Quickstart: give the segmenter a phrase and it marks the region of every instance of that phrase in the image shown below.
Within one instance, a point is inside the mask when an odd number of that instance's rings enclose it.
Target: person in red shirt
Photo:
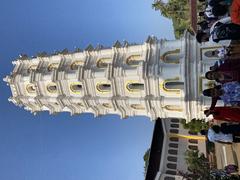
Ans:
[[[204,113],[207,117],[211,114],[212,114],[214,119],[217,120],[225,121],[236,122],[240,122],[240,108],[234,107],[213,107],[215,108],[211,110],[209,109],[210,110],[205,110]]]
[[[226,59],[224,62],[225,63],[220,64],[219,66],[216,64],[210,68],[211,70],[212,71],[208,71],[205,75],[206,78],[210,80],[214,80],[222,84],[229,82],[235,81],[239,81],[240,83],[240,65],[239,61],[231,61]]]
[[[232,3],[230,13],[232,23],[240,25],[240,0],[233,0]]]

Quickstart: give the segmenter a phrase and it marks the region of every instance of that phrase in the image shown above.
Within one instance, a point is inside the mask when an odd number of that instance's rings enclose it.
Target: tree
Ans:
[[[143,158],[144,160],[144,175],[146,175],[147,169],[149,163],[150,149],[150,147],[145,153]]]
[[[198,133],[203,129],[208,129],[209,127],[208,123],[204,121],[206,120],[203,119],[192,119],[190,122],[186,123],[186,120],[182,120],[181,123],[182,124],[184,129],[189,129],[189,131],[194,133]]]
[[[161,0],[160,0],[155,3],[151,6],[156,10],[159,10],[161,13],[161,15],[172,20],[173,24],[175,37],[177,38],[177,39],[181,37],[186,29],[191,29],[190,22],[190,15],[189,8],[190,10],[189,4],[187,0],[168,0],[168,2],[166,3]]]
[[[210,169],[209,163],[207,158],[205,157],[203,153],[199,153],[199,151],[197,150],[187,150],[185,153],[185,158],[187,166],[188,164],[188,168],[192,173],[192,174],[179,171],[179,175],[180,175],[189,180],[236,180],[240,179],[240,177],[239,175],[231,174],[226,174],[228,173],[224,170],[218,169]]]
[[[197,150],[187,150],[185,153],[185,158],[187,166],[188,164],[188,169],[192,172],[194,176],[191,177],[192,180],[203,180],[210,179],[210,169],[208,160],[204,155],[203,153],[199,153],[199,151]]]

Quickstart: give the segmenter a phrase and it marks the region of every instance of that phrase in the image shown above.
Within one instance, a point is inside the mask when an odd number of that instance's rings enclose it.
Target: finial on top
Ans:
[[[121,48],[122,47],[121,43],[117,40],[114,44],[113,47],[117,48]]]

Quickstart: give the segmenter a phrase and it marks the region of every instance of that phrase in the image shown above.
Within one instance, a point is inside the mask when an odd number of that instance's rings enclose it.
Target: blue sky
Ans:
[[[5,180],[109,180],[143,180],[143,169],[144,163],[142,158],[149,145],[150,147],[153,125],[147,117],[133,117],[122,120],[117,115],[109,115],[99,118],[95,118],[90,113],[72,117],[66,113],[51,116],[46,113],[41,113],[35,116],[24,110],[9,103],[6,99],[11,95],[10,90],[4,82],[0,81],[0,175],[0,179]],[[161,17],[159,12],[154,11],[151,7],[152,0],[123,0],[119,1],[107,0],[93,0],[89,1],[75,0],[1,0],[0,11],[0,79],[9,74],[12,69],[11,61],[15,59],[21,53],[33,55],[41,51],[51,52],[67,48],[72,51],[76,47],[85,48],[88,43],[111,46],[116,40],[143,43],[148,35],[154,35],[160,38],[174,39],[171,21]]]

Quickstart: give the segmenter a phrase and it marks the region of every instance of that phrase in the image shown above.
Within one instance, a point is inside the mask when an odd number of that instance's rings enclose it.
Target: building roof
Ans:
[[[159,170],[160,166],[161,156],[162,152],[164,135],[162,121],[159,117],[155,122],[155,124],[154,128],[152,141],[150,150],[149,161],[147,169],[147,174],[146,172],[145,180],[154,180]]]

